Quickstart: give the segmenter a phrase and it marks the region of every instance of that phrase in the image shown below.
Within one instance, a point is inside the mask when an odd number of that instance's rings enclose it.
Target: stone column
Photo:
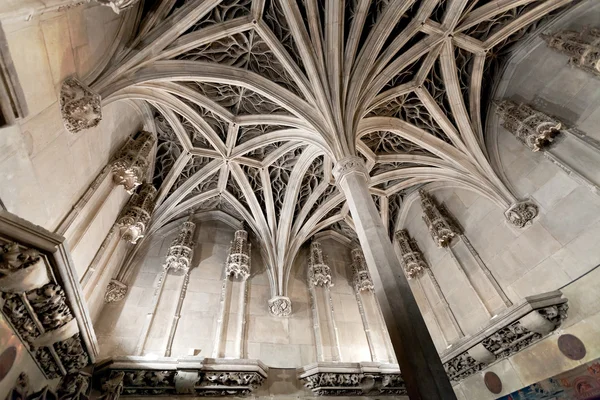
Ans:
[[[550,35],[544,34],[541,36],[547,43],[549,47],[569,56],[571,56],[568,63],[588,72],[600,77],[600,29],[595,28],[585,27],[581,32],[575,31],[563,30]]]
[[[115,155],[115,159],[112,164],[113,180],[115,184],[123,186],[128,193],[132,194],[135,190],[144,180],[150,164],[149,157],[157,138],[152,133],[145,131],[140,131],[134,135],[130,136],[127,141]]]
[[[310,246],[308,277],[308,284],[312,302],[313,318],[315,326],[315,340],[320,358],[318,361],[340,361],[340,351],[338,331],[334,316],[333,304],[330,289],[333,285],[330,267],[325,263],[320,242],[313,240]]]
[[[147,228],[154,210],[157,191],[152,184],[144,183],[140,187],[137,193],[132,196],[121,215],[117,221],[117,225],[119,226],[122,240],[135,245],[139,239],[143,237]]]
[[[371,196],[369,188],[369,176],[363,161],[359,156],[345,158],[337,162],[333,171],[336,181],[346,197],[371,277],[373,278],[376,296],[380,305],[401,370],[406,383],[409,397],[414,400],[425,399],[429,400],[442,399],[447,400],[456,399],[455,395],[405,276],[401,272],[401,266]]]
[[[184,273],[184,278],[181,287],[178,301],[166,345],[165,356],[170,357],[171,355],[173,342],[177,329],[179,320],[181,316],[181,311],[186,295],[189,282],[189,274],[190,266],[193,256],[194,244],[193,240],[196,225],[192,222],[188,221],[183,224],[178,236],[173,242],[168,251],[167,257],[165,262],[170,270],[176,273]]]
[[[406,230],[399,230],[395,235],[400,251],[405,272],[408,279],[419,279],[425,271],[430,279],[438,297],[443,304],[446,312],[455,330],[459,337],[464,337],[464,334],[438,282],[426,261],[416,241],[410,237]],[[434,318],[440,329],[445,341],[448,343],[447,339],[444,335],[438,320],[433,309],[431,307]],[[428,301],[427,293],[424,291],[425,296]]]
[[[213,351],[213,358],[228,357],[241,358],[245,357],[246,314],[248,285],[247,280],[250,275],[251,261],[251,245],[248,240],[248,232],[244,230],[238,230],[234,234],[226,264],[221,296],[221,305],[217,324],[215,344]],[[226,336],[227,331],[226,326],[235,324],[235,337],[231,338]],[[227,341],[233,341],[232,351],[227,351]],[[236,313],[232,312],[232,305],[236,305]]]

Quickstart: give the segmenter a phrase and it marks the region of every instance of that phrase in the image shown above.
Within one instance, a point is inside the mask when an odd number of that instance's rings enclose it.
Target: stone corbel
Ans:
[[[105,303],[109,303],[118,302],[124,299],[127,293],[128,289],[127,285],[113,278],[109,283],[107,287],[106,292],[104,297]]]
[[[288,297],[284,296],[275,296],[268,301],[269,310],[272,315],[280,317],[286,317],[291,315],[292,311],[292,306],[291,301]]]
[[[70,77],[65,79],[62,85],[60,95],[60,107],[61,113],[65,127],[70,133],[77,133],[83,130],[95,127],[99,124],[102,119],[101,100],[100,95],[96,94],[85,84],[75,77]]]
[[[65,238],[55,235],[14,216],[6,211],[0,211],[0,311],[15,329],[15,333],[22,341],[47,378],[52,379],[78,371],[93,361],[97,353],[97,344],[90,319],[74,272],[74,268],[63,244]]]
[[[538,214],[539,210],[538,206],[534,203],[528,200],[517,202],[511,205],[508,210],[505,211],[505,216],[508,222],[515,226],[519,228],[523,228],[533,223],[533,221]]]

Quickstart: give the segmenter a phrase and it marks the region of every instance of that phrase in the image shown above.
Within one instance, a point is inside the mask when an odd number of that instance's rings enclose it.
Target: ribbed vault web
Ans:
[[[147,3],[135,38],[125,55],[92,85],[106,98],[139,98],[151,103],[158,137],[158,150],[153,182],[159,189],[159,202],[153,222],[155,228],[190,211],[219,209],[245,221],[259,239],[275,295],[285,295],[290,265],[300,246],[315,233],[328,229],[355,240],[354,226],[343,197],[335,185],[331,171],[336,160],[356,154],[364,159],[370,172],[372,195],[391,237],[396,229],[404,196],[425,183],[440,181],[474,190],[504,207],[514,199],[490,167],[484,145],[483,119],[487,109],[491,84],[511,46],[572,1],[566,0],[248,0],[159,0]]]

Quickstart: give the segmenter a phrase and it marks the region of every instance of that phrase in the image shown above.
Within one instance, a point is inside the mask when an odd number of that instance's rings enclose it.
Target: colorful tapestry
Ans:
[[[499,400],[588,400],[600,399],[600,359],[598,359],[566,372],[528,386],[501,398]]]

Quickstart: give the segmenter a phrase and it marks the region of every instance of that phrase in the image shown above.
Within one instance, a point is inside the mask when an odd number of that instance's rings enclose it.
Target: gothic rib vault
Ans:
[[[157,203],[149,233],[189,212],[218,209],[244,220],[257,237],[270,276],[272,297],[287,296],[287,283],[294,257],[302,244],[317,232],[330,229],[353,238],[353,222],[342,194],[337,188],[331,171],[337,161],[354,156],[362,157],[369,171],[372,196],[392,239],[397,229],[403,197],[428,182],[442,182],[477,192],[508,212],[508,220],[521,227],[532,214],[519,214],[519,202],[493,170],[487,154],[483,129],[493,78],[510,46],[538,27],[542,21],[573,0],[329,0],[221,0],[165,0],[149,2],[139,17],[137,35],[112,65],[89,86],[102,97],[104,105],[122,99],[144,100],[151,106],[158,143],[153,183],[158,190]]]

